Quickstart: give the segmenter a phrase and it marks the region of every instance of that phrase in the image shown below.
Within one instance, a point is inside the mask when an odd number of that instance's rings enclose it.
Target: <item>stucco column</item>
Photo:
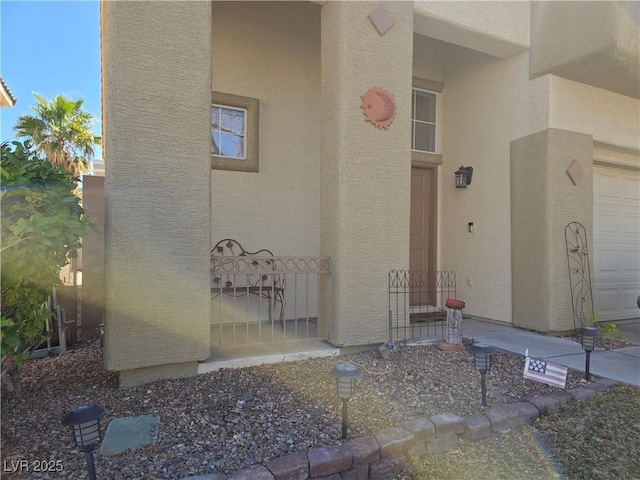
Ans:
[[[341,346],[364,345],[388,340],[388,273],[390,269],[408,268],[409,256],[410,158],[410,118],[412,75],[413,21],[413,2],[352,2],[330,1],[323,4],[321,16],[322,99],[321,124],[321,207],[320,252],[331,257],[331,277],[321,280],[320,297],[321,323],[333,344]],[[389,129],[379,129],[364,120],[361,97],[374,85],[393,94],[396,104],[396,116]],[[384,35],[380,35],[368,15],[382,4],[394,23]]]
[[[593,138],[588,135],[557,129],[547,129],[511,142],[511,199],[513,324],[519,327],[546,332],[566,332],[574,328],[565,241],[565,228],[568,223],[576,221],[584,225],[589,236],[588,241],[592,246],[593,190]],[[583,175],[575,185],[565,171],[575,161]]]
[[[103,95],[106,178],[105,364],[107,369],[119,371],[122,387],[158,379],[197,374],[197,361],[208,358],[210,303],[209,282],[211,151],[210,121],[211,76],[211,2],[116,2],[102,2]]]

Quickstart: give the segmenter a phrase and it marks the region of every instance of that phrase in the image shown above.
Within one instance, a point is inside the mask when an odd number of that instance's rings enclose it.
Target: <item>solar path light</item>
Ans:
[[[354,391],[355,381],[362,377],[361,373],[353,363],[339,363],[332,369],[331,374],[337,379],[337,392],[338,396],[342,401],[342,439],[346,439],[348,418],[347,415],[347,402],[353,395]]]
[[[80,451],[84,452],[87,462],[87,466],[90,480],[96,480],[95,466],[93,452],[100,440],[100,421],[107,411],[103,408],[89,403],[76,407],[62,419],[62,425],[72,427],[72,433],[75,444],[79,447]]]
[[[486,399],[486,385],[485,376],[491,367],[491,355],[497,352],[492,346],[484,344],[475,344],[470,348],[470,352],[474,354],[474,362],[476,369],[480,372],[481,376],[482,401],[482,405],[486,407],[487,406]]]
[[[594,327],[584,327],[581,332],[581,344],[586,353],[585,376],[585,380],[590,380],[590,356],[591,352],[595,349],[595,345],[597,338],[601,337],[601,333]]]

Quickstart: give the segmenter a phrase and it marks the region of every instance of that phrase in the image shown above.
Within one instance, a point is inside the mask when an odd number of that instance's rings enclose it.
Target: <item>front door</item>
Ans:
[[[432,276],[435,281],[435,197],[436,168],[412,168],[411,183],[410,230],[410,269],[415,277],[424,288],[412,289],[410,301],[412,305],[421,304],[433,304],[434,287],[431,282]]]

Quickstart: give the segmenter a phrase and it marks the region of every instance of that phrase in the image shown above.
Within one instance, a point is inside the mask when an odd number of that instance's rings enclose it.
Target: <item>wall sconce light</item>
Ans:
[[[487,407],[486,396],[486,385],[485,376],[491,367],[491,355],[497,352],[492,346],[484,344],[475,344],[470,348],[470,352],[474,354],[474,362],[476,369],[480,372],[481,376],[482,406]]]
[[[94,464],[93,452],[100,440],[100,420],[105,414],[107,410],[102,407],[91,404],[85,404],[75,408],[63,418],[62,425],[72,427],[74,441],[81,451],[85,453],[89,477],[90,480],[96,480],[95,463]]]
[[[584,327],[581,332],[581,344],[586,353],[585,376],[585,380],[590,380],[590,354],[595,348],[597,338],[601,337],[601,333],[594,327]]]
[[[461,166],[455,173],[455,184],[456,188],[465,188],[471,184],[473,171],[473,167],[467,167]]]
[[[338,396],[342,401],[342,439],[346,439],[347,429],[347,403],[352,396],[353,396],[355,380],[361,378],[361,373],[354,364],[348,363],[340,363],[332,369],[332,375],[337,379],[337,392]]]

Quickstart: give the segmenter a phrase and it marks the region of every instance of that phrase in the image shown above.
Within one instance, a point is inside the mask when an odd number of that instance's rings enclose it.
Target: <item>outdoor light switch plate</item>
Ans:
[[[577,160],[575,158],[566,171],[573,184],[576,185],[583,179],[584,175],[584,171]]]
[[[383,4],[379,4],[369,15],[371,21],[377,30],[380,35],[382,36],[394,25],[395,21],[390,14],[386,8]]]

